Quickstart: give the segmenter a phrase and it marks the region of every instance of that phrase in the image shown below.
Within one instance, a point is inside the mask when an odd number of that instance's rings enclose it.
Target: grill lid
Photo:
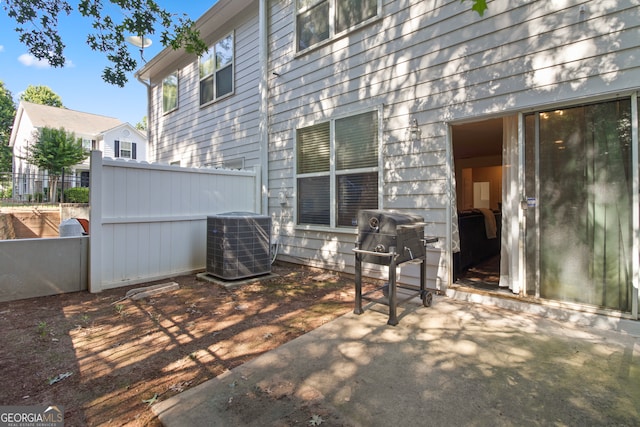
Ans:
[[[390,210],[361,210],[358,214],[358,232],[389,234],[398,234],[398,229],[404,226],[417,226],[424,225],[424,220],[422,216],[415,214]]]

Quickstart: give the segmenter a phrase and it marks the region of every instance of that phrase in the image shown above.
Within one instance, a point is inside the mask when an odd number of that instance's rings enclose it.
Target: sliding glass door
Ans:
[[[588,304],[627,312],[631,311],[633,298],[632,251],[633,241],[632,186],[632,148],[631,99],[622,99],[613,101],[530,114],[525,116],[525,189],[527,198],[525,251],[528,294],[534,293],[542,298]]]

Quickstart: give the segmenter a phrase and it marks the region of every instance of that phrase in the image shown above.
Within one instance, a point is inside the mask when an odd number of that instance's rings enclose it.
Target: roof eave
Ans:
[[[206,41],[209,37],[218,28],[236,16],[248,6],[256,0],[217,0],[219,1],[195,21],[196,28],[200,30],[202,39]],[[183,49],[176,50],[170,47],[165,47],[162,51],[155,56],[134,74],[137,79],[149,82],[154,75],[182,60],[186,57],[192,55]]]

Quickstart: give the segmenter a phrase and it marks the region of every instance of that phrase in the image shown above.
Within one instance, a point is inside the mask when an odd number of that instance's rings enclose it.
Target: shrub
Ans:
[[[89,203],[89,188],[85,187],[75,187],[73,188],[66,189],[64,193],[65,195],[64,199],[66,203]]]

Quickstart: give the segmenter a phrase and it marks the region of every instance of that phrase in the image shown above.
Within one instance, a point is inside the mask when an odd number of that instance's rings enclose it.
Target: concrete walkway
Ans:
[[[445,297],[436,297],[431,308],[411,304],[400,307],[399,326],[387,326],[387,306],[369,305],[363,315],[348,314],[216,378],[155,405],[153,409],[165,426],[285,426],[294,425],[395,426],[588,426],[605,425],[640,426],[640,322],[602,318],[597,327],[577,326],[578,321],[555,320]]]

